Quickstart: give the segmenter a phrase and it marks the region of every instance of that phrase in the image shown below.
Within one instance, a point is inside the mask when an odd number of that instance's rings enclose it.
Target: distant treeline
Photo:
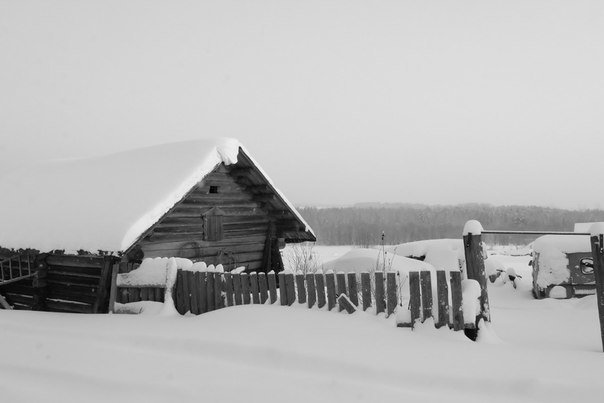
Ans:
[[[585,222],[604,221],[604,210],[584,210],[580,211],[531,206],[495,206],[483,204],[470,204],[447,206],[432,206],[412,204],[364,204],[351,207],[329,208],[303,207],[298,210],[317,234],[318,243],[328,245],[359,245],[363,246],[380,244],[383,231],[386,244],[395,244],[417,240],[441,238],[460,238],[465,222],[471,219],[479,220],[485,229],[512,230],[537,230],[572,231],[575,222]],[[526,244],[532,242],[537,236],[490,235],[485,240],[490,243],[507,244]]]

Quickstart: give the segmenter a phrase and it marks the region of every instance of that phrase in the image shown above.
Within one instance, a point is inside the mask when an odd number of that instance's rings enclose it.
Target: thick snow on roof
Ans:
[[[198,140],[166,144],[127,151],[106,156],[83,159],[54,161],[38,164],[0,176],[0,246],[11,248],[34,248],[44,251],[63,249],[72,252],[81,249],[93,252],[98,250],[123,251],[132,245],[140,235],[159,219],[197,183],[221,163],[228,165],[236,163],[241,145],[236,139],[214,139],[210,140]],[[299,216],[293,206],[288,206]]]
[[[598,224],[598,222],[586,222],[582,223],[575,223],[574,226],[574,232],[589,233],[591,232],[591,229],[594,224]],[[599,224],[604,224],[604,223],[599,222],[601,223]]]
[[[544,235],[533,242],[532,246],[534,253],[538,254],[538,270],[536,282],[541,288],[545,288],[550,285],[560,284],[566,282],[570,277],[570,271],[568,267],[569,262],[567,254],[581,252],[587,253],[591,251],[590,237],[586,235]]]
[[[541,254],[546,253],[551,250],[555,250],[561,253],[591,252],[591,245],[589,236],[585,235],[544,235],[535,240],[532,245],[533,251]]]

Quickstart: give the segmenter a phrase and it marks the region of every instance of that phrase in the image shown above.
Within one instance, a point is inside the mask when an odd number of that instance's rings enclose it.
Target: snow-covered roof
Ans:
[[[590,237],[586,235],[545,235],[538,238],[532,243],[533,252],[542,254],[552,250],[564,253],[591,252],[591,248]]]
[[[91,251],[125,251],[148,229],[186,195],[189,190],[221,163],[227,165],[236,164],[240,149],[249,156],[238,140],[232,139],[206,139],[159,145],[93,158],[53,161],[40,163],[0,175],[0,246],[10,248],[34,248],[43,251],[62,249],[71,252],[81,249]],[[289,208],[306,227],[308,231],[313,232],[293,206],[282,194],[278,193]],[[261,171],[270,184],[270,179]]]
[[[574,232],[589,233],[591,232],[591,229],[594,224],[604,224],[603,222],[586,222],[582,223],[575,223],[574,226]]]

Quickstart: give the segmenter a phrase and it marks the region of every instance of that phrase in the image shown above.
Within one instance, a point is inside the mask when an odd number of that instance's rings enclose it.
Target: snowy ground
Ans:
[[[530,296],[530,275],[523,277],[515,290],[510,283],[489,285],[493,317],[492,330],[482,342],[472,343],[461,334],[446,330],[435,330],[426,324],[414,331],[394,327],[390,320],[361,313],[352,315],[278,306],[248,306],[225,309],[196,317],[140,315],[80,315],[0,310],[0,334],[2,357],[0,361],[0,402],[99,402],[103,401],[188,402],[209,400],[265,402],[404,401],[457,402],[490,401],[564,402],[598,398],[604,395],[604,385],[601,381],[604,358],[601,347],[595,297],[569,300],[535,300]],[[505,267],[514,267],[519,274],[531,273],[527,257],[504,256]]]

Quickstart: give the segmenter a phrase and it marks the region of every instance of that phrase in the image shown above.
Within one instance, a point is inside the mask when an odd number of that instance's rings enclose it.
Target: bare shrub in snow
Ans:
[[[318,259],[314,251],[314,243],[310,242],[305,242],[292,245],[290,250],[286,257],[290,268],[297,274],[303,274],[316,273],[320,268]]]

